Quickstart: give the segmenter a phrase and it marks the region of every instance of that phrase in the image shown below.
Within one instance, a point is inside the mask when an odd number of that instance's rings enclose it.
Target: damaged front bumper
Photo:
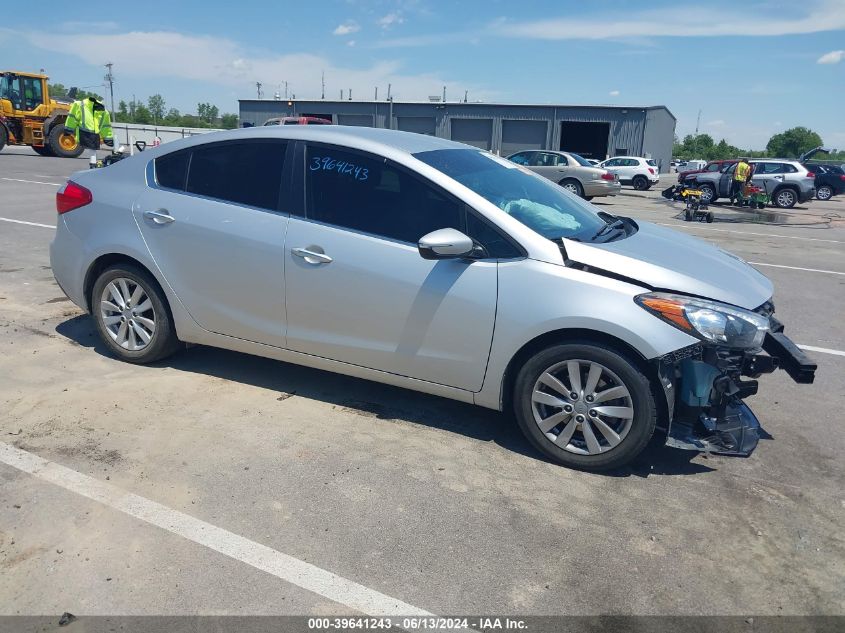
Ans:
[[[664,356],[657,361],[657,371],[666,399],[668,413],[667,446],[683,449],[729,455],[748,456],[756,447],[761,434],[761,427],[755,415],[742,400],[757,393],[759,376],[782,368],[798,383],[809,384],[813,382],[816,366],[783,332],[783,326],[771,315],[769,332],[766,336],[761,350],[743,351],[702,344],[694,345]]]

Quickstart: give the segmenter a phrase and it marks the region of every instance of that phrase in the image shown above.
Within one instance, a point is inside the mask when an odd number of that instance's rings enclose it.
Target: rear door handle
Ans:
[[[166,209],[159,209],[155,211],[147,211],[143,214],[145,218],[154,222],[158,224],[165,224],[173,222],[175,219],[169,213]]]
[[[312,251],[307,248],[296,247],[291,249],[292,254],[302,258],[307,262],[311,264],[326,264],[330,263],[334,260],[324,253]]]

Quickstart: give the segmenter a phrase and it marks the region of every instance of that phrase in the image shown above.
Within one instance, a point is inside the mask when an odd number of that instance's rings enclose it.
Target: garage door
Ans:
[[[560,150],[578,153],[583,157],[604,160],[607,155],[610,128],[610,124],[605,122],[561,121],[561,133]]]
[[[399,130],[423,134],[434,136],[436,128],[435,117],[398,117],[397,125]]]
[[[502,132],[501,155],[507,156],[521,150],[534,149],[545,149],[548,123],[544,121],[510,120],[502,120]]]
[[[491,150],[492,130],[493,123],[492,119],[451,119],[451,139],[455,141],[464,143],[478,147],[482,149]]]
[[[373,127],[373,115],[346,114],[337,114],[337,121],[338,125],[355,126]]]

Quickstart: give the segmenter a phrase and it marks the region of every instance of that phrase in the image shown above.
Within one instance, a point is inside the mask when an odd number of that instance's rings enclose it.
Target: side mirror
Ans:
[[[418,245],[419,253],[424,259],[435,260],[465,257],[474,254],[475,245],[472,239],[459,231],[451,228],[444,228],[432,232],[420,238]]]

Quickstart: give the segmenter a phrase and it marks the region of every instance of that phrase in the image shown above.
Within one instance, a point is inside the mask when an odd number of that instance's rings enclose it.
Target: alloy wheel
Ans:
[[[818,189],[817,194],[817,198],[820,200],[829,200],[832,196],[832,191],[830,187],[826,186],[823,186]]]
[[[157,316],[147,291],[137,282],[128,278],[120,277],[109,282],[103,290],[100,300],[100,315],[104,328],[112,340],[121,347],[130,351],[139,351],[145,349],[150,343],[156,331]]]
[[[778,193],[776,198],[778,206],[782,208],[788,208],[792,207],[795,203],[795,194],[789,189],[785,189]]]
[[[569,452],[582,455],[594,455],[608,452],[620,444],[628,434],[633,423],[634,413],[633,403],[629,389],[616,374],[602,364],[593,361],[574,359],[555,364],[540,374],[532,390],[532,410],[535,422],[542,433],[557,446]]]

